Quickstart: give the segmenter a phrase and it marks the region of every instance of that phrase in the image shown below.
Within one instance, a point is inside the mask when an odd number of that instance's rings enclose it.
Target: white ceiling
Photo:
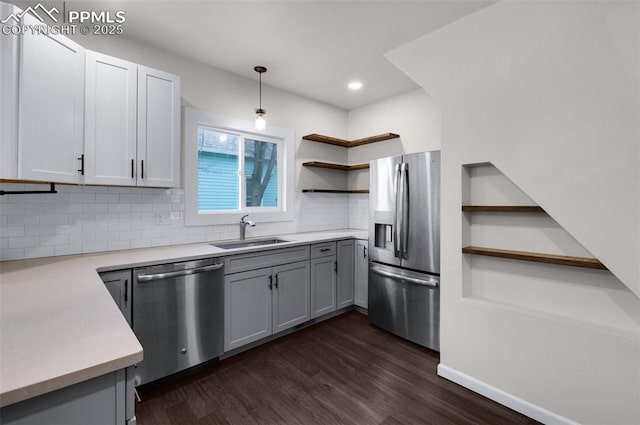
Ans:
[[[414,89],[417,85],[383,57],[387,52],[494,2],[481,0],[362,1],[149,1],[100,0],[96,1],[66,1],[66,10],[122,10],[126,12],[123,36],[256,80],[259,75],[252,69],[257,64],[269,68],[263,76],[263,84],[275,87],[348,110]],[[352,80],[360,80],[364,86],[359,92],[350,92],[346,86]]]

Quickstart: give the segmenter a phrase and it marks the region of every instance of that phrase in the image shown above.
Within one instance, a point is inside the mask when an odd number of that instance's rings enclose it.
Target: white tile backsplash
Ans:
[[[352,194],[349,199],[349,228],[368,229],[369,213],[369,194]]]
[[[57,194],[9,195],[0,197],[0,261],[48,256],[54,256],[212,241],[238,238],[238,225],[184,226],[184,191],[180,189],[136,188],[59,185]],[[257,227],[247,228],[247,237],[258,237],[300,232],[320,231],[351,227],[367,229],[368,215],[368,195],[296,193],[294,201],[295,219],[287,222],[257,223]],[[5,190],[42,190],[41,185],[29,185],[2,183],[0,187]],[[156,224],[156,213],[161,213],[169,217],[168,224]]]

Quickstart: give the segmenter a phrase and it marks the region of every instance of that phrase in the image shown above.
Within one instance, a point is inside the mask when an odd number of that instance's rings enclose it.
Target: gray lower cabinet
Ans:
[[[264,268],[225,276],[225,325],[224,348],[225,352],[271,335],[272,331],[272,308],[271,291],[269,287],[271,276],[271,268]]]
[[[354,242],[351,238],[350,240],[337,241],[337,300],[336,304],[338,309],[350,306],[354,304],[354,275]]]
[[[133,374],[132,367],[113,372],[64,388],[4,407],[0,411],[0,422],[5,425],[135,425],[136,421],[133,413],[134,409]]]
[[[234,349],[305,322],[310,319],[309,308],[309,293],[310,289],[309,272],[309,260],[293,263],[226,275],[225,280],[225,352]]]
[[[115,302],[119,308],[130,326],[132,325],[132,312],[131,308],[132,302],[132,271],[128,269],[117,271],[100,273],[100,276]]]
[[[295,263],[280,266],[272,268],[273,280],[273,290],[272,294],[273,306],[272,310],[273,324],[273,334],[285,330],[310,320],[310,265],[308,260]]]
[[[368,308],[368,241],[364,240],[355,240],[355,259],[354,264],[355,272],[354,270],[355,290],[354,304],[363,308]]]
[[[336,270],[337,264],[335,255],[311,259],[311,318],[315,318],[336,310]]]

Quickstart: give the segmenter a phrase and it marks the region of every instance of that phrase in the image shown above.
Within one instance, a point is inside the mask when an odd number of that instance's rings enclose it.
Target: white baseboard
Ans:
[[[438,375],[486,397],[538,421],[548,425],[577,425],[577,423],[567,418],[563,417],[541,407],[508,393],[440,363],[437,369]]]

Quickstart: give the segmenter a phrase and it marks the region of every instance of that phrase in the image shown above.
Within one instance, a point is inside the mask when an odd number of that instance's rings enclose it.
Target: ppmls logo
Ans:
[[[122,24],[126,21],[126,12],[121,10],[115,11],[67,10],[63,1],[62,14],[57,7],[46,8],[41,2],[20,12],[13,12],[0,21],[0,31],[2,35],[39,34],[52,34],[73,35],[78,33],[84,35],[120,35],[124,33],[124,28]],[[33,24],[23,22],[25,14],[29,14],[41,21]],[[45,19],[50,20],[47,24]]]
[[[42,14],[46,14],[53,22],[57,23],[59,21],[54,14],[59,14],[59,10],[55,7],[48,9],[39,3],[33,7],[29,7],[23,11],[22,11],[17,14],[12,13],[7,17],[3,20],[0,23],[5,24],[9,22],[10,20],[14,20],[16,23],[20,23],[21,19],[25,14],[30,13],[42,22],[45,22],[44,18],[38,13],[38,11]]]

